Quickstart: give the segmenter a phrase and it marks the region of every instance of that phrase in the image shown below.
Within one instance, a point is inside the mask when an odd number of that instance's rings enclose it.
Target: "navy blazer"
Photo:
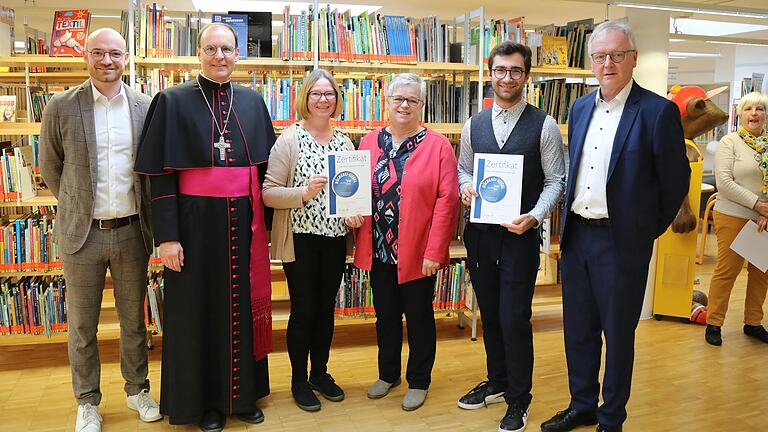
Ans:
[[[625,262],[636,262],[646,267],[652,251],[653,241],[665,231],[676,215],[689,189],[690,169],[686,154],[680,112],[673,103],[633,82],[620,121],[615,137],[608,170],[606,189],[608,210],[611,223],[611,232]],[[565,252],[568,247],[567,221],[574,197],[576,180],[586,134],[595,106],[596,96],[593,92],[576,100],[570,111],[568,133],[569,155],[570,159],[561,237],[561,250]]]

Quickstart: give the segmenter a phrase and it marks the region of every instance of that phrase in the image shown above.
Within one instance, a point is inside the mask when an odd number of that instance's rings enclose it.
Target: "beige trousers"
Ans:
[[[148,255],[145,249],[139,223],[134,223],[123,227],[109,230],[91,228],[84,246],[74,254],[61,254],[66,286],[66,293],[68,328],[68,352],[72,375],[73,390],[79,404],[99,405],[101,399],[100,382],[100,362],[97,339],[97,331],[107,268],[109,267],[114,289],[115,305],[120,325],[120,364],[127,395],[134,395],[145,389],[149,389],[148,366],[144,304],[146,294]]]

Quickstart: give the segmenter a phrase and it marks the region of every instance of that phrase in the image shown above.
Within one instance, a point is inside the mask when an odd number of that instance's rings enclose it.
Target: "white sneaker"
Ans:
[[[162,419],[163,417],[160,413],[158,404],[149,394],[147,390],[143,390],[136,395],[131,396],[127,396],[127,407],[138,412],[141,420],[145,422],[153,422]]]
[[[75,428],[75,432],[101,432],[101,428],[102,418],[99,413],[97,407],[90,404],[91,403],[86,403],[86,404],[78,406],[77,416]]]

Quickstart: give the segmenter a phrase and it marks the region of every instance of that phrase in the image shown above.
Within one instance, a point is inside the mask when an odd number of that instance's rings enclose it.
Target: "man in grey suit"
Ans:
[[[52,98],[44,110],[40,139],[40,164],[43,177],[58,201],[55,235],[62,254],[68,310],[68,351],[74,392],[78,402],[75,432],[100,432],[102,419],[97,408],[100,402],[100,362],[96,335],[107,268],[110,269],[114,290],[115,304],[120,323],[120,361],[128,407],[138,412],[141,420],[148,422],[162,419],[157,402],[149,396],[148,365],[144,311],[148,258],[153,248],[150,227],[148,182],[133,174],[134,155],[151,98],[132,90],[121,81],[124,66],[128,59],[125,40],[113,29],[98,29],[88,36],[84,58],[91,79]]]

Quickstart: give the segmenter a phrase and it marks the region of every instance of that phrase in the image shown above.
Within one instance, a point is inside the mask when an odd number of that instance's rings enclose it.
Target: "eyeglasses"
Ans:
[[[327,92],[311,91],[308,96],[310,100],[317,101],[324,97],[326,101],[335,100],[336,98],[336,93],[334,92]]]
[[[593,62],[597,64],[604,64],[609,56],[613,63],[622,63],[626,58],[626,54],[631,52],[635,52],[637,50],[620,50],[618,51],[614,51],[610,53],[604,53],[600,52],[589,54]]]
[[[209,45],[202,48],[202,50],[206,55],[210,56],[214,56],[220,50],[225,57],[229,57],[233,55],[235,51],[235,47],[227,46],[217,47],[215,46]]]
[[[513,68],[509,69],[501,68],[492,69],[493,76],[497,79],[504,79],[508,74],[511,79],[516,80],[520,79],[524,74],[524,70],[519,68]]]
[[[94,60],[99,61],[103,59],[107,55],[109,55],[110,59],[114,61],[117,61],[123,58],[125,52],[118,50],[106,51],[98,49],[95,49],[87,51]]]
[[[405,101],[410,106],[415,106],[422,102],[422,100],[420,99],[414,98],[410,98],[399,96],[390,96],[389,98],[395,106],[401,106]]]

